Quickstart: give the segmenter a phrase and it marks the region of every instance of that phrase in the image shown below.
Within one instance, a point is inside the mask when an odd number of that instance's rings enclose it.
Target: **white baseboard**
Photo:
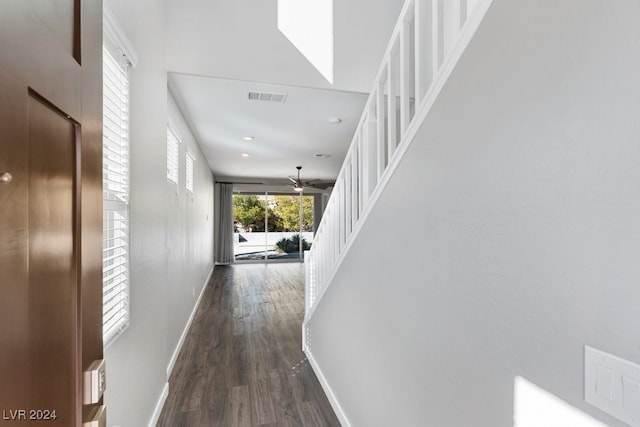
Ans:
[[[167,398],[169,393],[169,384],[170,383],[166,382],[162,392],[157,402],[151,419],[147,427],[155,427],[158,421]]]
[[[306,356],[320,383],[332,407],[342,426],[343,427],[351,427],[351,424],[348,419],[323,373],[313,356],[309,347],[306,347],[305,352]]]
[[[167,367],[167,380],[169,379],[183,345],[184,341],[192,323],[202,298],[205,290],[214,270],[215,266],[211,268],[211,269],[204,284],[187,322]]]
[[[205,290],[213,272],[214,267],[212,267],[203,286],[201,291],[183,331],[167,367],[167,374],[166,379],[167,381],[157,402],[150,421],[147,427],[155,427],[158,421],[169,393],[169,384],[168,380],[177,360],[179,354],[189,329],[192,323],[202,298]]]

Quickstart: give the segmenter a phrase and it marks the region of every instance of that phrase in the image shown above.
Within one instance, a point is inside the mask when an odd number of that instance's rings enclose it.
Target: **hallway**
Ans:
[[[187,336],[170,379],[170,392],[157,425],[163,427],[192,426],[336,426],[340,425],[319,383],[301,350],[301,326],[304,309],[304,265],[296,263],[280,264],[251,264],[216,267]]]

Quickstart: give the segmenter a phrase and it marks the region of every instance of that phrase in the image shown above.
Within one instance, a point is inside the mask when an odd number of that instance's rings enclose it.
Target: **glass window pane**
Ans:
[[[234,209],[235,244],[234,246],[236,261],[261,260],[265,259],[274,260],[301,260],[301,251],[309,249],[313,239],[313,232],[314,220],[313,215],[314,196],[291,194],[235,194],[233,199]]]

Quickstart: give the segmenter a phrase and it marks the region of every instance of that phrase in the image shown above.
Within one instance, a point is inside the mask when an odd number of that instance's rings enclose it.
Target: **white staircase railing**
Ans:
[[[490,6],[494,0],[407,0],[404,5],[360,121],[315,236],[312,249],[305,253],[305,276],[306,283],[305,320],[309,319],[372,207],[382,191],[427,113]]]

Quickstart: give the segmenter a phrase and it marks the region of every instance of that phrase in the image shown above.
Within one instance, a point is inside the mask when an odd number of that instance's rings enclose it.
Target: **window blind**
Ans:
[[[167,179],[172,182],[177,184],[179,175],[179,149],[180,139],[174,127],[170,122],[167,126]]]
[[[187,191],[193,193],[194,185],[194,159],[191,153],[187,152],[186,157],[186,187]]]
[[[129,94],[128,69],[127,64],[120,64],[105,47],[103,53],[103,267],[103,338],[105,346],[128,326],[129,320]]]

